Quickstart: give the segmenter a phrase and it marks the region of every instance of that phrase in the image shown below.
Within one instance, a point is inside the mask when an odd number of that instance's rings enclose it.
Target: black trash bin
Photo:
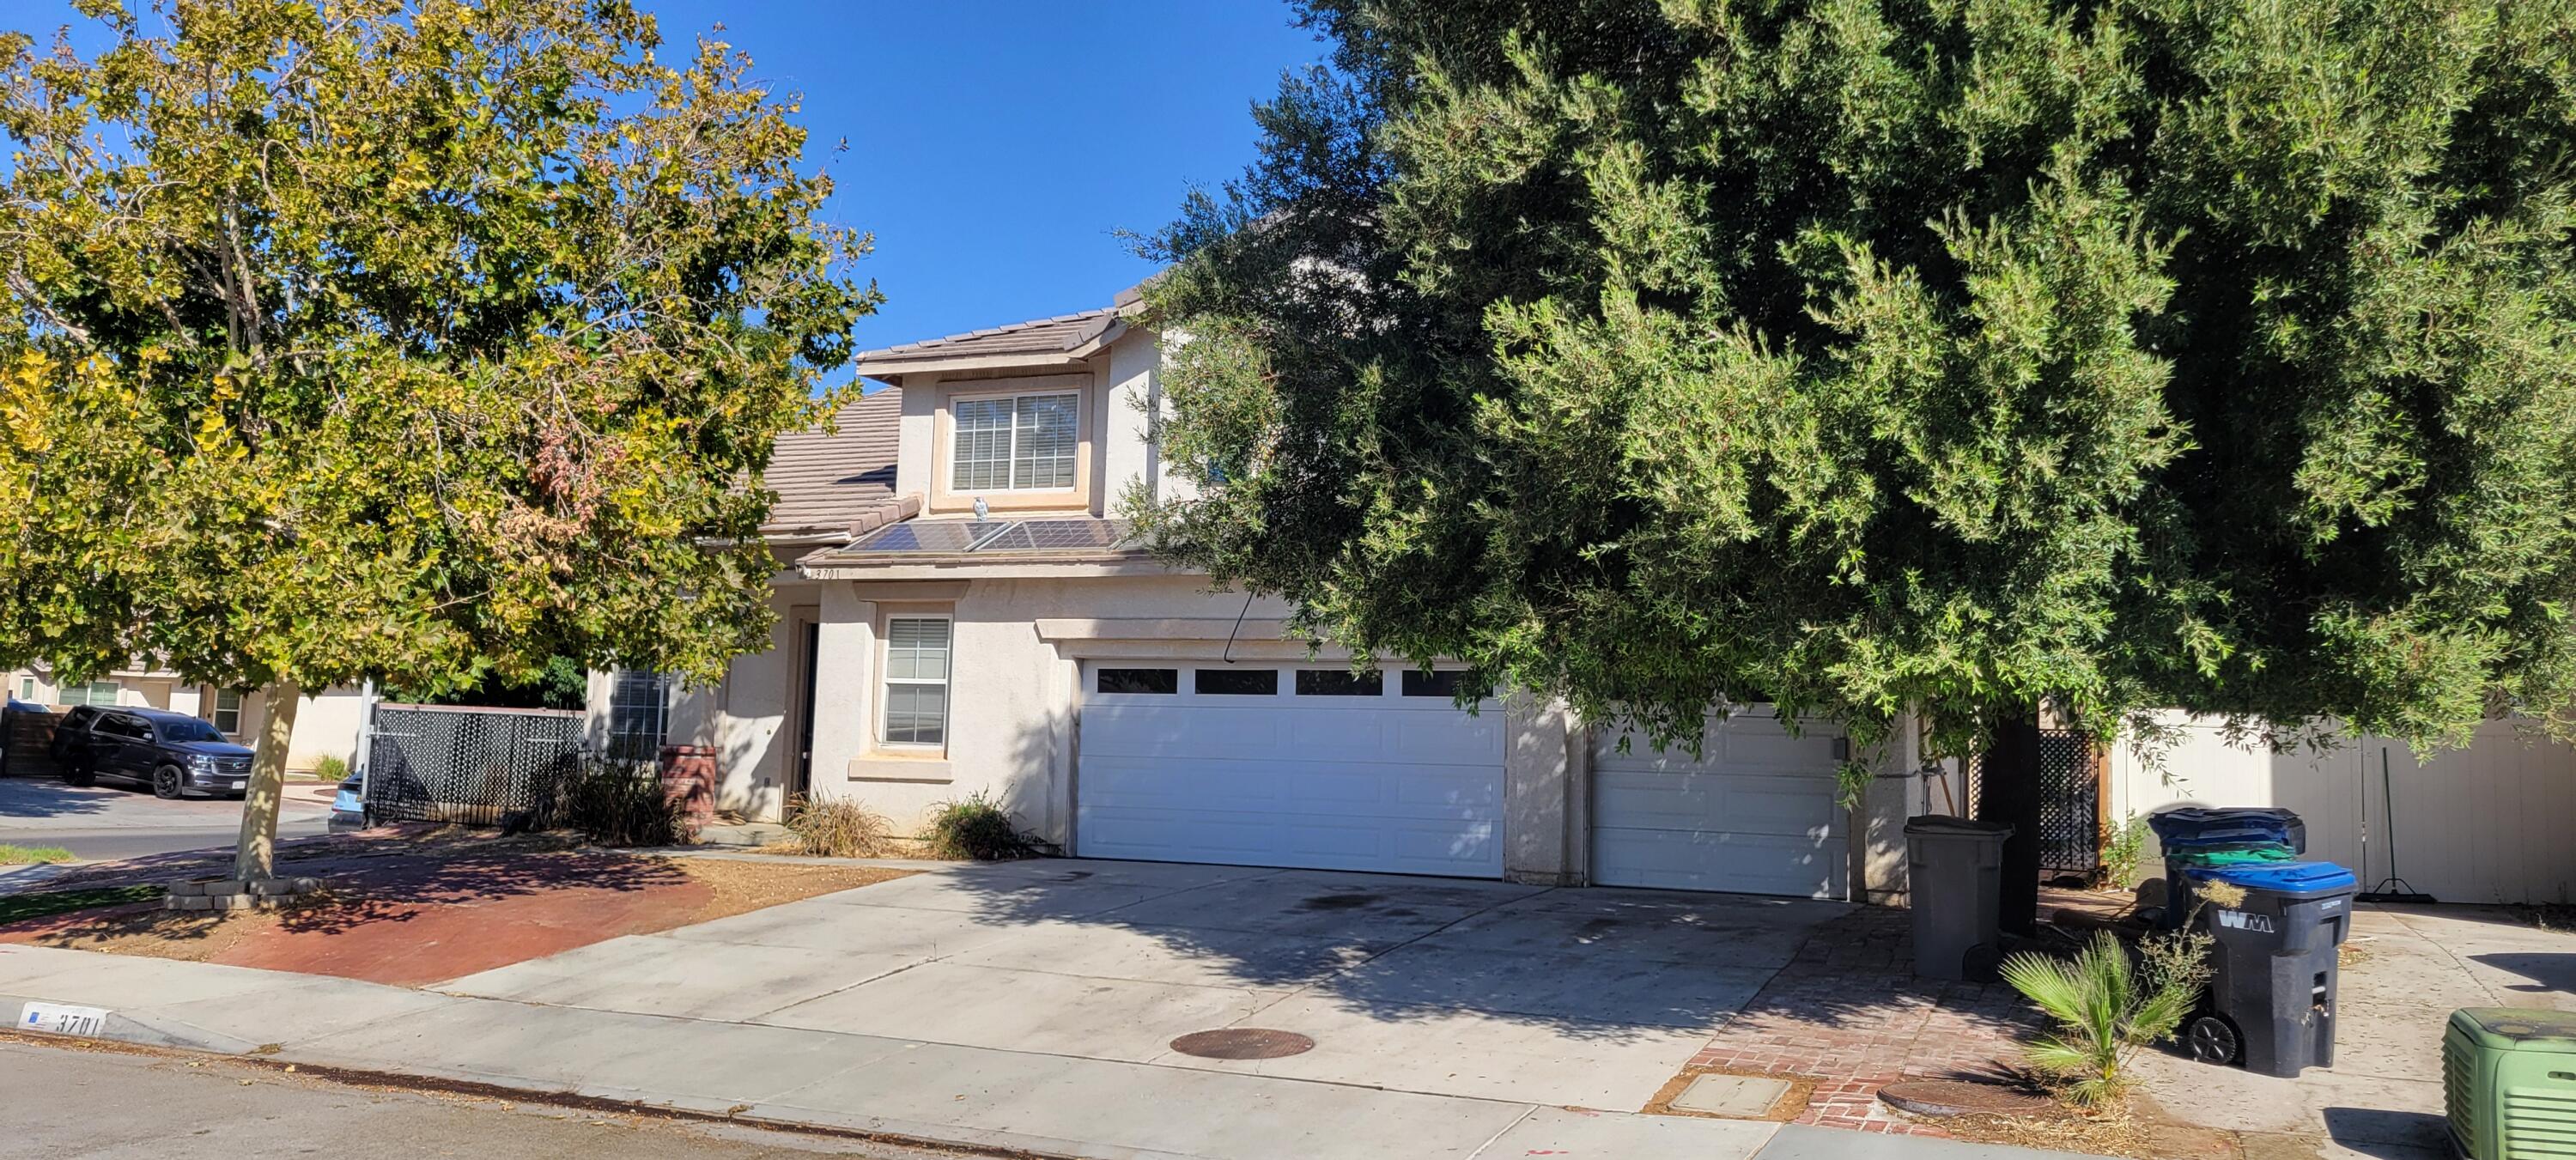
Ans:
[[[2182,872],[2196,889],[2215,880],[2244,888],[2246,897],[2242,907],[2203,906],[2198,923],[2214,937],[2214,970],[2204,1008],[2187,1024],[2186,1041],[2196,1057],[2212,1063],[2242,1062],[2249,1071],[2294,1078],[2306,1067],[2328,1067],[2332,1064],[2339,947],[2349,933],[2351,904],[2359,884],[2350,870],[2329,862],[2288,862],[2256,865],[2185,867]]]
[[[2001,847],[2014,831],[2010,825],[1935,815],[1911,817],[1904,826],[1909,848],[1909,899],[1916,974],[1925,978],[1956,980],[1987,977],[2000,957],[2000,901]]]

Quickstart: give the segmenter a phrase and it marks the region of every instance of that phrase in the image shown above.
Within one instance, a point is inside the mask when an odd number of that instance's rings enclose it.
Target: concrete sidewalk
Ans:
[[[439,994],[335,978],[36,947],[0,946],[0,1004],[14,1019],[28,1000],[108,1008],[106,1039],[232,1055],[258,1051],[284,1061],[622,1101],[763,1121],[891,1134],[937,1144],[1099,1158],[1200,1157],[1212,1160],[1526,1156],[1936,1160],[2045,1157],[2053,1154],[1752,1122],[1583,1111],[1535,1104],[812,1030],[583,1009]]]

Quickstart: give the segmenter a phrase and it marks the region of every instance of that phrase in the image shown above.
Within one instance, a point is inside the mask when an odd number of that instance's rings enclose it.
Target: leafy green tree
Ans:
[[[768,497],[737,484],[763,465],[773,436],[829,412],[819,375],[847,359],[850,325],[880,299],[846,272],[868,240],[819,217],[829,181],[798,170],[805,134],[721,42],[663,61],[655,23],[621,0],[173,0],[137,17],[110,0],[82,0],[108,45],[91,57],[17,33],[0,38],[0,120],[15,148],[0,195],[0,281],[12,325],[0,332],[0,511],[0,664],[46,659],[72,680],[142,655],[202,682],[273,691],[243,822],[238,874],[265,878],[296,693],[366,678],[429,696],[485,681],[532,682],[557,658],[714,676],[729,656],[765,646],[769,560],[756,534]]]
[[[2576,119],[2576,16],[2565,3],[2482,0],[1781,0],[1307,0],[1298,11],[1333,53],[1257,109],[1261,156],[1240,182],[1198,196],[1144,250],[1178,263],[1151,295],[1161,326],[1178,335],[1164,443],[1200,494],[1138,513],[1165,552],[1294,603],[1308,629],[1406,658],[1457,657],[1510,684],[1565,694],[1586,716],[1690,738],[1713,699],[1762,700],[1840,721],[1869,742],[1917,706],[1940,753],[1970,750],[2050,700],[2107,733],[2125,715],[2160,705],[2449,741],[2503,709],[2565,718],[2576,684],[2576,382],[2570,178]]]

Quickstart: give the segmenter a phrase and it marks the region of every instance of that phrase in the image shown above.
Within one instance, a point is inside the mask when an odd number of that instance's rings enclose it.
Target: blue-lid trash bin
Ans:
[[[2147,822],[2162,851],[2166,897],[2161,924],[2169,929],[2181,927],[2191,907],[2188,870],[2196,866],[2250,862],[2289,862],[2307,850],[2304,822],[2291,810],[2267,807],[2179,807],[2148,816]]]
[[[2332,1066],[2339,948],[2349,934],[2352,901],[2359,884],[2351,870],[2329,862],[2282,862],[2226,866],[2185,866],[2180,873],[2191,898],[2210,882],[2226,882],[2245,890],[2241,907],[2201,906],[2197,923],[2213,937],[2213,973],[2203,1007],[2186,1025],[2185,1039],[2195,1057],[2214,1063],[2242,1062],[2250,1072],[2293,1078],[2305,1068]]]

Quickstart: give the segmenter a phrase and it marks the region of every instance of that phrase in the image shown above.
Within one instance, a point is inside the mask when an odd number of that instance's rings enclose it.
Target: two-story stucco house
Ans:
[[[719,686],[666,690],[647,673],[594,677],[594,726],[603,733],[715,747],[722,808],[774,818],[788,794],[854,798],[909,828],[941,801],[987,791],[1032,834],[1077,854],[1844,897],[1862,845],[1833,798],[1844,742],[1827,729],[1795,737],[1757,713],[1712,724],[1702,760],[1618,750],[1557,708],[1506,698],[1470,714],[1454,706],[1455,677],[1390,663],[1381,676],[1353,678],[1346,653],[1281,639],[1283,608],[1162,565],[1126,542],[1118,504],[1131,485],[1177,495],[1148,428],[1163,360],[1155,335],[1132,324],[1133,294],[1102,308],[866,353],[858,371],[883,386],[845,408],[835,432],[782,439],[765,481],[781,496],[766,534],[779,563],[773,648],[738,660]],[[1905,803],[1893,799],[1868,831],[1891,833]]]

